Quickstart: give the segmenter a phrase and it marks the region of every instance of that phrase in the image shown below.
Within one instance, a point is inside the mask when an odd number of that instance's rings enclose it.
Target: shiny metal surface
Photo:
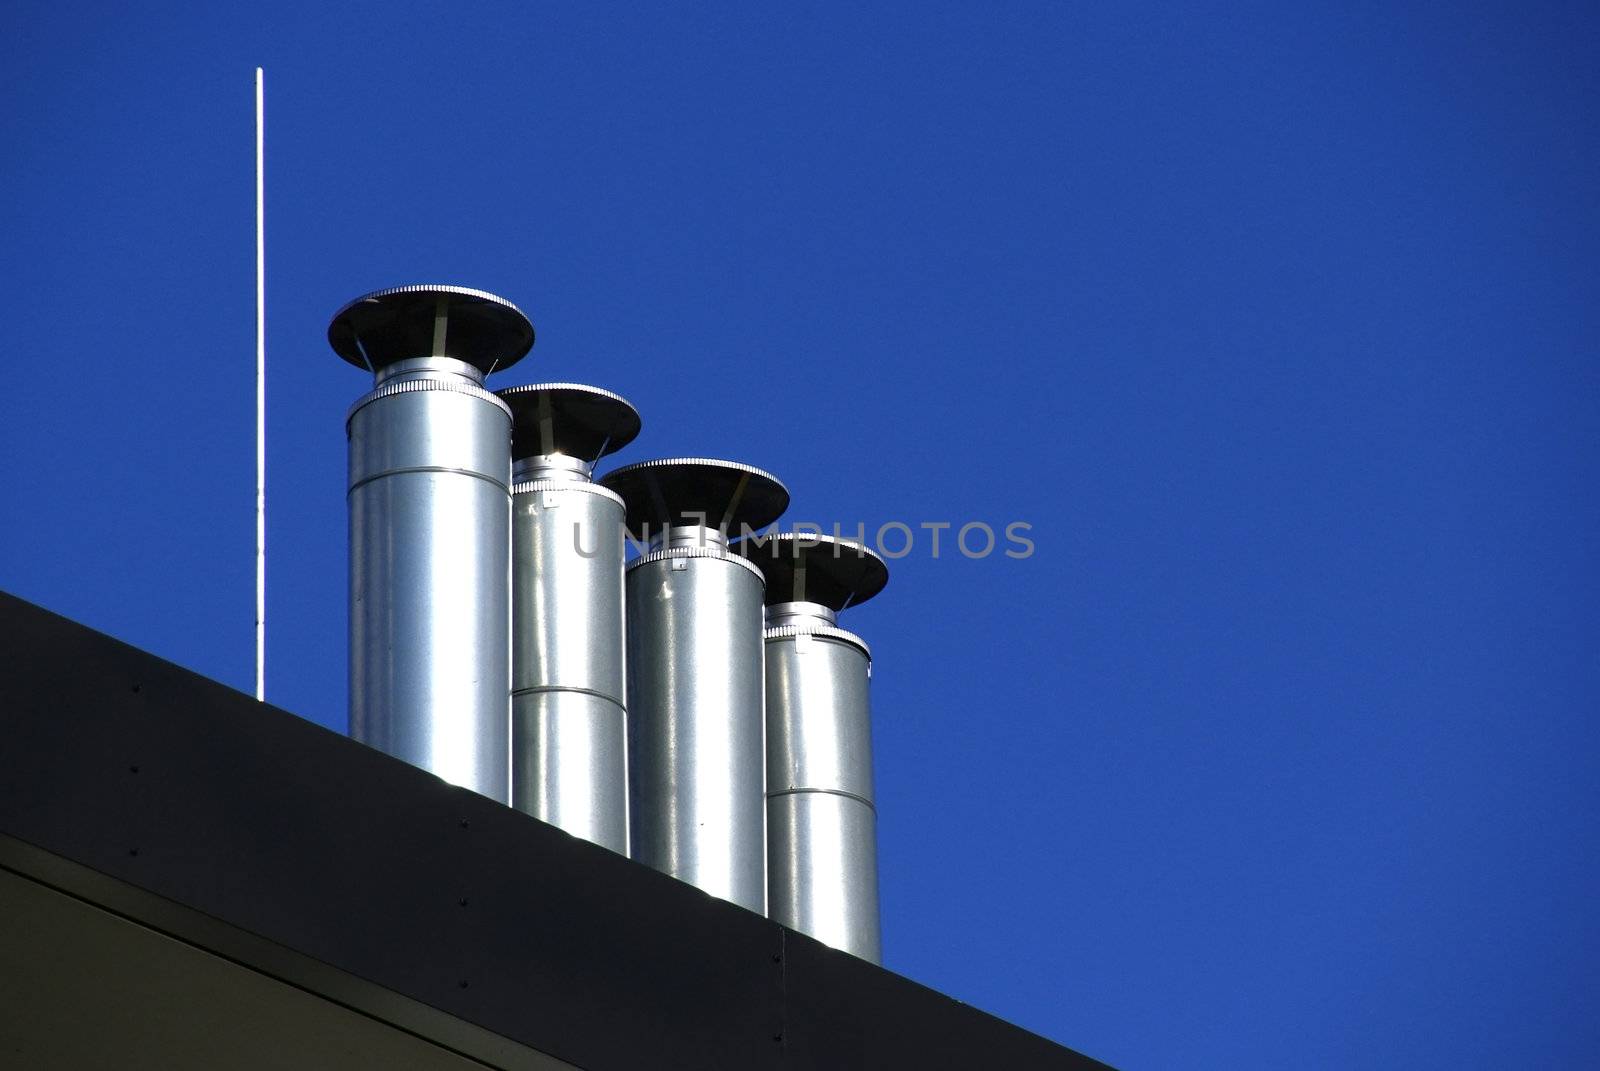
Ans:
[[[767,629],[765,637],[769,886],[769,916],[776,921],[871,962],[881,961],[869,690],[870,660],[861,642],[832,626],[832,613],[822,605],[790,601],[782,606],[784,625]],[[816,631],[803,624],[808,604]]]
[[[627,852],[627,755],[625,699],[622,501],[616,495],[567,470],[561,478],[518,482],[513,489],[513,668],[512,691],[513,806],[569,832],[623,854]]]
[[[640,432],[640,416],[626,400],[609,391],[572,382],[513,386],[497,393],[513,415],[511,450],[517,482],[513,487],[513,806],[574,834],[625,855],[628,849],[627,770],[623,605],[624,503],[618,495],[589,481],[593,463],[630,442]]]
[[[733,549],[759,568],[765,578],[765,688],[770,918],[874,963],[881,960],[870,698],[871,655],[863,640],[837,626],[837,612],[875,597],[888,582],[888,568],[881,558],[859,542],[807,533],[778,533],[737,543]]]
[[[766,911],[762,615],[763,585],[759,572],[715,544],[659,550],[630,564],[626,576],[632,857],[717,896],[757,912]]]
[[[882,963],[877,875],[876,812],[855,798],[817,791],[775,795],[768,800],[769,852],[771,859],[769,916],[773,921],[872,963]],[[827,880],[817,880],[820,870]]]
[[[385,396],[359,407],[350,417],[350,735],[452,782],[503,802],[509,801],[510,581],[509,418],[487,391],[467,392],[458,381],[440,389],[418,389]]]
[[[512,304],[485,292],[446,286],[411,286],[370,293],[339,310],[329,328],[329,342],[342,358],[374,372],[375,388],[352,405],[349,415],[350,631],[350,729],[352,737],[504,804],[511,796],[510,409],[482,386],[486,371],[513,364],[532,346],[533,328]]]
[[[819,625],[832,628],[836,626],[837,615],[830,607],[807,601],[794,601],[774,602],[769,594],[765,612],[766,629],[770,631],[776,627],[791,626],[813,629]]]
[[[529,482],[537,480],[560,480],[588,482],[591,465],[580,458],[558,454],[513,458],[513,479],[517,482]]]
[[[626,760],[626,715],[620,703],[610,698],[566,689],[517,693],[513,698],[513,806],[575,836],[625,855],[628,847]]]

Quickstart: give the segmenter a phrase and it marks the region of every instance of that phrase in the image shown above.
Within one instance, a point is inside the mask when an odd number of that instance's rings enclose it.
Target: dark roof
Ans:
[[[8,595],[0,598],[0,718],[9,762],[0,783],[0,868],[151,928],[494,1067],[556,1067],[549,1057],[588,1069],[1094,1068],[1103,1065],[549,826],[338,735]]]

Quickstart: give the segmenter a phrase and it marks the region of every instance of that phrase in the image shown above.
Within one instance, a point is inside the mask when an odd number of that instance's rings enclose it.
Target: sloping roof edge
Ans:
[[[843,1069],[1007,1067],[1085,1069],[1105,1066],[873,965],[849,956],[334,733],[0,592],[0,718],[10,762],[0,793],[0,862],[158,927],[188,927],[183,937],[282,976],[344,1002],[365,1000],[407,1020],[401,1024],[494,1066],[556,1066],[538,1054],[596,1071],[631,1068]]]

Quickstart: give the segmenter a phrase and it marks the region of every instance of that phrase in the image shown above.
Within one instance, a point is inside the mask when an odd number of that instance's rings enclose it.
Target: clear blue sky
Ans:
[[[321,4],[80,6],[13,3],[0,71],[0,273],[8,372],[0,414],[0,586],[245,690],[253,677],[253,66],[269,76],[270,700],[338,731],[346,725],[344,410],[366,383],[323,342],[328,316],[356,293],[405,282],[453,282],[500,292],[528,310],[540,333],[533,355],[497,384],[571,378],[620,391],[642,410],[645,433],[617,462],[672,455],[726,456],[766,467],[790,483],[798,520],[1031,523],[1038,553],[1026,561],[917,552],[895,564],[889,589],[847,621],[873,644],[886,958],[891,968],[1131,1071],[1169,1067],[1592,1067],[1600,1057],[1597,813],[1600,251],[1600,19],[1592,5],[835,5]]]

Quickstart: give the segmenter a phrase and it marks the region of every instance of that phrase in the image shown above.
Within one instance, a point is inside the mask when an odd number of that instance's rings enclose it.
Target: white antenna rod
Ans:
[[[265,292],[264,269],[264,149],[263,68],[257,67],[255,74],[255,124],[256,267],[257,342],[256,389],[256,577],[255,662],[255,698],[264,702],[265,624]]]

